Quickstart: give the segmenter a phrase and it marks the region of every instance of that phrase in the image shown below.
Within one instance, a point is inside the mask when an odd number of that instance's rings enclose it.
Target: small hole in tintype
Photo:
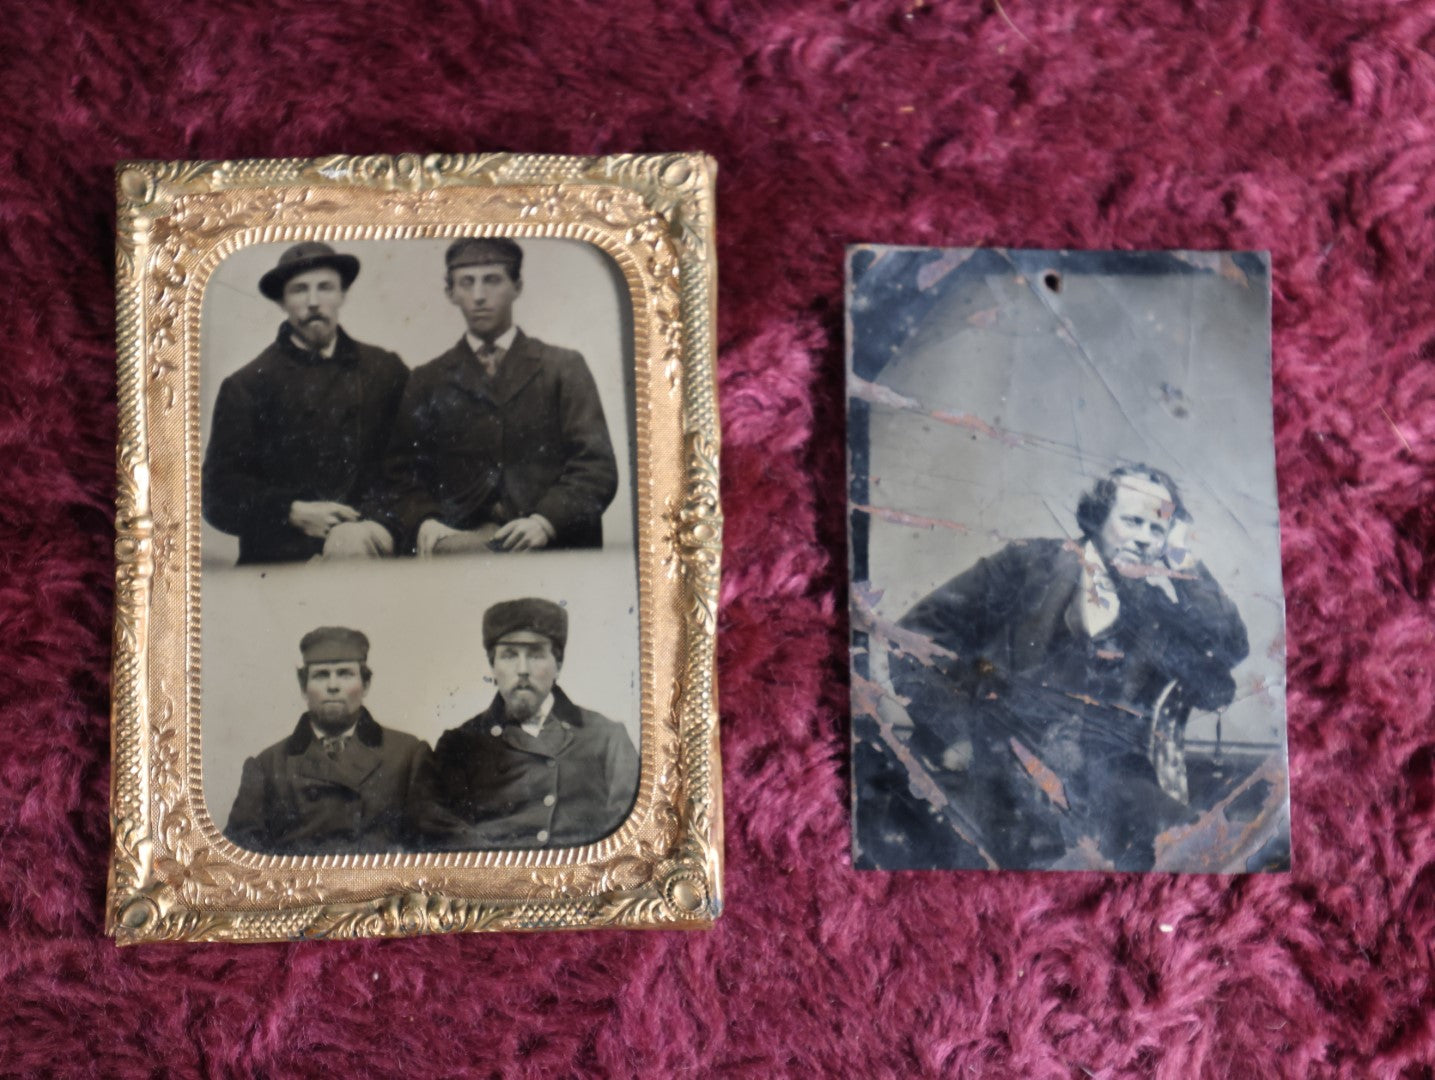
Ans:
[[[1043,282],[1046,288],[1054,293],[1060,293],[1062,286],[1062,279],[1060,274],[1054,271],[1047,271],[1043,278]]]

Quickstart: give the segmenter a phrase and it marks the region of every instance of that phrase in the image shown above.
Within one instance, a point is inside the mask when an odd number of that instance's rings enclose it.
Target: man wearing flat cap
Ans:
[[[445,293],[464,316],[467,332],[453,348],[412,373],[401,404],[386,468],[393,498],[388,523],[407,549],[423,556],[444,552],[602,547],[602,516],[618,489],[616,462],[596,385],[581,354],[530,338],[513,323],[512,307],[522,291],[522,248],[508,238],[462,238],[447,248]]]
[[[305,635],[299,646],[303,661],[297,676],[308,707],[290,736],[245,762],[239,790],[225,828],[225,836],[240,847],[269,854],[300,855],[408,851],[421,844],[434,796],[433,754],[426,743],[411,735],[378,725],[363,704],[372,676],[367,664],[369,641],[363,633],[343,627],[321,627]]]
[[[408,374],[407,366],[392,352],[353,340],[338,323],[338,313],[360,268],[357,259],[316,241],[292,245],[259,281],[260,292],[286,313],[274,342],[254,360],[224,380],[218,394],[203,470],[202,511],[210,525],[239,537],[239,564],[304,561],[314,557],[375,556],[393,553],[393,536],[367,513],[377,498],[383,457]]]
[[[565,609],[545,599],[527,598],[492,605],[483,616],[483,639],[498,692],[488,710],[440,737],[435,754],[443,807],[467,829],[446,846],[473,848],[535,848],[573,846],[594,842],[617,829],[633,804],[639,775],[639,758],[624,726],[590,710],[575,705],[556,684],[563,663],[568,625]]]

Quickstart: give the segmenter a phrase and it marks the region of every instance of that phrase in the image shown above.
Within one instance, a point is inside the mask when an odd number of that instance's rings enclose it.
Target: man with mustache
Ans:
[[[640,761],[624,726],[590,710],[575,705],[556,684],[563,663],[568,631],[567,612],[546,599],[527,598],[495,604],[484,613],[481,633],[498,693],[486,711],[440,736],[436,751],[442,809],[463,824],[440,844],[465,849],[565,847],[591,843],[618,828],[634,802]]]
[[[382,460],[409,370],[395,353],[353,340],[339,325],[338,314],[359,271],[359,260],[316,241],[291,246],[259,281],[260,292],[280,306],[285,315],[274,342],[253,361],[225,379],[217,397],[203,471],[203,514],[210,525],[239,537],[239,564],[303,561],[313,558],[392,555],[394,537],[368,513],[378,500]]]
[[[427,830],[433,801],[433,757],[428,745],[412,735],[379,725],[363,704],[373,676],[367,665],[369,642],[365,634],[345,627],[320,627],[306,634],[299,645],[303,662],[297,673],[307,706],[292,735],[245,762],[239,791],[225,827],[225,836],[237,845],[256,852],[293,855],[383,852],[413,850]]]
[[[1193,817],[1179,755],[1180,730],[1190,709],[1216,710],[1232,703],[1235,686],[1231,671],[1248,654],[1247,634],[1241,615],[1188,545],[1190,516],[1170,475],[1146,465],[1116,468],[1079,499],[1077,517],[1081,538],[1016,540],[941,586],[907,612],[897,625],[937,646],[929,658],[915,645],[891,653],[890,678],[914,725],[911,743],[952,798],[981,828],[983,846],[1002,868],[1051,868],[1086,840],[1117,870],[1151,869],[1156,835]]]
[[[458,551],[521,551],[545,548],[590,548],[602,546],[602,515],[618,490],[616,462],[596,385],[581,354],[531,338],[513,322],[513,305],[523,290],[523,250],[510,238],[460,238],[446,249],[445,296],[464,314],[465,335],[453,348],[413,372],[399,410],[386,467],[392,501],[385,521],[406,549],[421,556]]]

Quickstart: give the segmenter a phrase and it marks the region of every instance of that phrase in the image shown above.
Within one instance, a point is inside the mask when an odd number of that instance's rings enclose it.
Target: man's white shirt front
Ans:
[[[465,340],[476,355],[490,344],[505,354],[509,351],[519,331],[518,327],[515,323],[490,343],[476,336],[470,331],[465,331]]]
[[[521,722],[520,726],[527,735],[536,738],[546,722],[554,704],[554,696],[550,693],[533,716],[529,720]]]

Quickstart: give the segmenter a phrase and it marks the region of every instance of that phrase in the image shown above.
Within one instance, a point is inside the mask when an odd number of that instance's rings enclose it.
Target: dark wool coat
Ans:
[[[617,492],[617,469],[607,424],[593,379],[580,353],[544,344],[519,332],[490,380],[465,340],[412,374],[404,394],[389,451],[386,471],[391,497],[388,524],[409,550],[414,549],[418,527],[429,517],[465,531],[540,513],[556,530],[551,547],[601,547],[601,516]]]
[[[639,758],[624,726],[575,704],[557,687],[549,719],[537,737],[527,735],[518,723],[507,720],[502,696],[497,696],[486,711],[440,737],[435,753],[443,808],[458,818],[466,828],[445,846],[468,848],[560,847],[587,844],[608,835],[620,825],[634,802],[639,776]]]
[[[1212,710],[1230,704],[1234,694],[1233,668],[1248,654],[1247,631],[1237,610],[1202,564],[1171,580],[1178,599],[1174,604],[1155,586],[1114,575],[1121,609],[1110,633],[1094,639],[1072,628],[1072,607],[1082,583],[1082,549],[1072,542],[1034,539],[1009,545],[951,580],[916,604],[899,622],[900,628],[926,637],[946,652],[927,664],[908,654],[892,655],[891,679],[914,724],[912,745],[935,762],[958,741],[970,740],[974,758],[959,779],[977,801],[989,851],[1006,867],[1036,866],[1068,845],[1056,825],[1065,816],[1100,841],[1104,853],[1124,869],[1146,869],[1155,835],[1190,812],[1163,793],[1148,755],[1155,704]],[[1067,814],[1055,815],[1027,774],[1033,759],[1042,762],[1063,782]]]
[[[227,838],[245,849],[272,854],[325,854],[409,850],[419,845],[426,815],[434,799],[433,756],[428,744],[409,734],[379,726],[365,708],[339,759],[331,760],[314,734],[308,713],[301,718],[292,735],[245,762],[240,787],[224,831]]]
[[[239,564],[305,560],[322,552],[324,540],[305,535],[287,522],[293,501],[337,501],[371,516],[385,449],[409,372],[397,354],[352,340],[340,327],[334,355],[328,359],[294,345],[286,322],[273,343],[253,361],[224,380],[217,397],[203,469],[202,502],[204,518],[216,528],[239,537]]]

